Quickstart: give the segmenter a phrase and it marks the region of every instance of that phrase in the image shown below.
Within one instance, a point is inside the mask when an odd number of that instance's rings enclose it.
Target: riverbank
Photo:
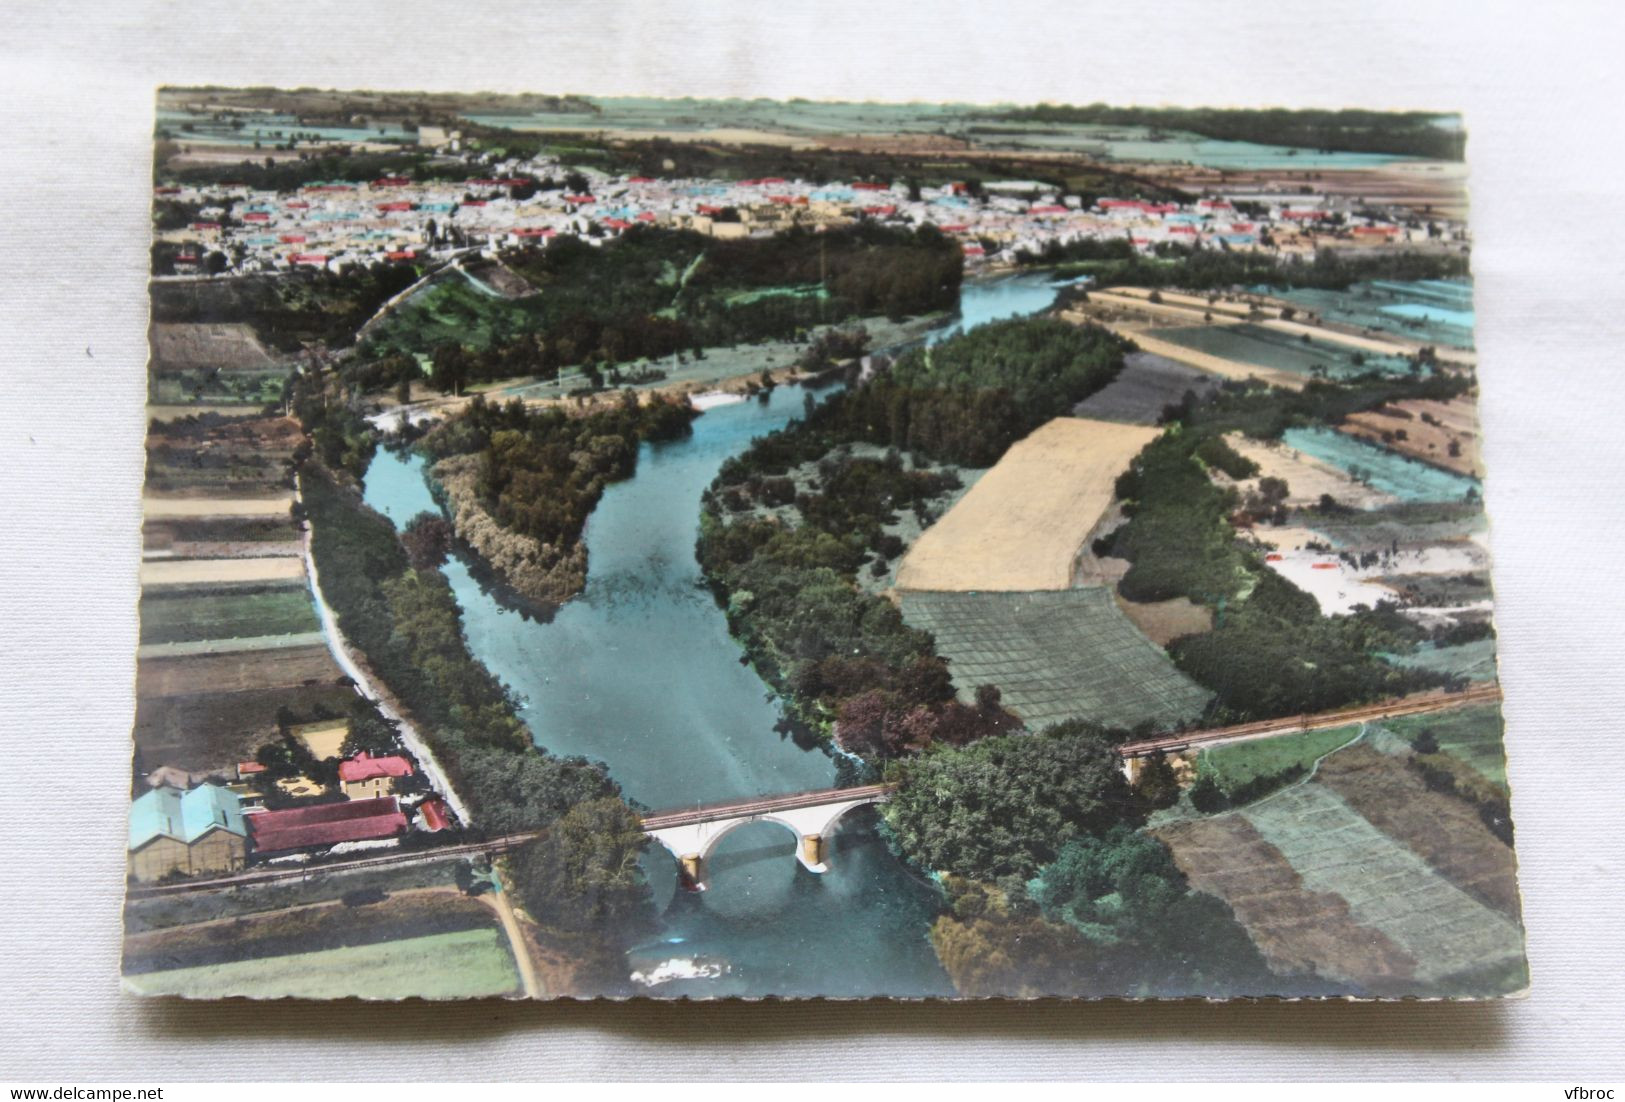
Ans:
[[[358,692],[372,702],[382,716],[396,726],[402,744],[416,759],[420,769],[453,810],[461,824],[467,827],[475,825],[466,803],[450,782],[444,770],[408,715],[407,710],[373,674],[363,658],[351,646],[339,626],[337,616],[322,592],[317,566],[311,549],[314,533],[313,524],[307,520],[302,534],[301,547],[311,593],[328,647],[336,664],[352,679]],[[303,506],[303,492],[299,486],[295,500]]]

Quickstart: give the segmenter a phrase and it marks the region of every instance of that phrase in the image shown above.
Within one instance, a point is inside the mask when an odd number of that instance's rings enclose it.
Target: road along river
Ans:
[[[686,439],[642,445],[636,475],[608,488],[585,529],[590,569],[586,588],[546,623],[505,606],[455,556],[444,569],[460,604],[471,652],[525,700],[522,714],[539,745],[559,756],[579,755],[605,762],[628,796],[654,809],[829,787],[837,782],[836,762],[823,748],[805,749],[776,731],[782,711],[728,632],[725,616],[703,585],[694,553],[701,495],[725,460],[802,413],[802,387],[781,385],[767,398],[717,406],[698,418]],[[796,840],[783,826],[750,824],[724,837],[708,864],[709,891],[698,895],[677,890],[675,860],[655,846],[644,861],[662,913],[660,934],[632,952],[632,968],[658,978],[650,994],[708,997],[741,995],[918,996],[953,993],[926,937],[939,903],[938,891],[892,857],[864,808],[845,818],[829,848],[829,872],[807,873],[793,858]],[[366,501],[400,526],[422,511],[439,512],[424,482],[421,457],[380,450],[366,476]],[[944,331],[1045,309],[1057,291],[1048,274],[1036,273],[965,285],[960,315]]]

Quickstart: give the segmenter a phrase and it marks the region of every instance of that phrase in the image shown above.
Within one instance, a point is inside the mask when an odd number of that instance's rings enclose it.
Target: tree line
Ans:
[[[1098,103],[1081,106],[1047,104],[1002,110],[988,117],[1012,121],[1067,125],[1092,125],[1149,127],[1156,131],[1183,131],[1215,139],[1331,151],[1378,153],[1456,161],[1464,159],[1465,131],[1438,125],[1439,112],[1392,112],[1352,109],[1242,109],[1115,107]]]

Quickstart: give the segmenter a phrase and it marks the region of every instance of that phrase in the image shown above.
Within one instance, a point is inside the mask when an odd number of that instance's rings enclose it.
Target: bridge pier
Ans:
[[[706,890],[707,886],[704,876],[704,857],[699,854],[690,854],[679,857],[679,877],[681,886],[687,891],[700,892]]]

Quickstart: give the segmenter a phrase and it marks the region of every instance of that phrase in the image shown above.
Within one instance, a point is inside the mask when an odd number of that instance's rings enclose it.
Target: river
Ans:
[[[540,746],[557,755],[580,755],[605,762],[627,796],[657,809],[836,784],[836,761],[822,749],[805,749],[777,732],[783,712],[729,633],[725,618],[701,580],[695,554],[700,497],[726,459],[803,412],[802,387],[781,385],[767,398],[718,406],[699,416],[685,439],[642,445],[636,475],[609,487],[585,527],[590,572],[585,590],[545,623],[505,607],[456,556],[444,568],[461,607],[470,651],[524,700],[522,714]],[[894,858],[876,830],[873,812],[862,810],[847,815],[830,845],[829,872],[807,873],[794,858],[795,837],[782,826],[762,822],[737,829],[721,841],[708,864],[709,890],[700,895],[677,890],[675,861],[656,845],[643,860],[661,910],[662,931],[631,954],[640,969],[666,962],[674,978],[650,989],[651,994],[708,997],[742,995],[921,996],[953,993],[926,937],[940,893]],[[1045,309],[1057,291],[1046,272],[965,284],[960,315],[938,333]],[[422,458],[380,449],[365,480],[365,500],[400,526],[421,511],[439,511],[423,479]],[[697,962],[726,965],[720,975],[691,975]]]

